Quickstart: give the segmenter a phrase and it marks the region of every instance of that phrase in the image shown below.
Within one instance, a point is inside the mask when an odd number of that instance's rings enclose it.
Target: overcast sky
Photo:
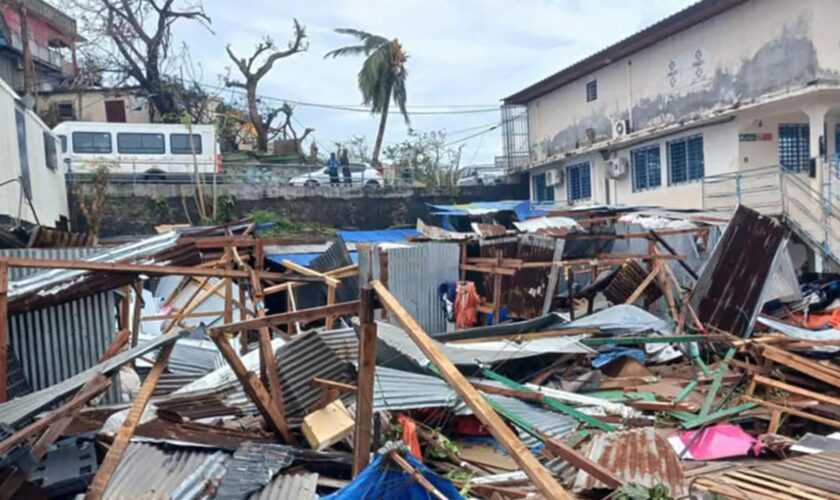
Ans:
[[[355,81],[362,58],[323,59],[325,52],[352,42],[351,38],[334,33],[333,28],[352,27],[391,38],[399,38],[408,53],[408,105],[415,111],[437,111],[426,106],[459,105],[498,106],[501,99],[691,4],[689,0],[241,0],[204,0],[205,11],[212,18],[214,35],[194,23],[176,22],[175,37],[188,43],[193,60],[200,65],[204,82],[214,85],[231,64],[223,49],[229,42],[237,55],[249,54],[260,37],[272,36],[278,44],[286,44],[292,31],[292,17],[305,24],[309,40],[309,51],[279,61],[261,84],[260,93],[269,97],[324,104],[359,105],[361,100]],[[372,144],[378,121],[368,113],[329,110],[299,105],[294,113],[303,125],[317,129],[314,136],[323,150],[355,134],[367,136]],[[498,109],[489,112],[451,115],[412,115],[411,127],[420,130],[446,129],[452,141],[475,134],[501,121]],[[461,164],[489,163],[502,151],[499,129],[466,140]],[[399,115],[391,115],[385,139],[386,144],[400,141],[408,129]]]

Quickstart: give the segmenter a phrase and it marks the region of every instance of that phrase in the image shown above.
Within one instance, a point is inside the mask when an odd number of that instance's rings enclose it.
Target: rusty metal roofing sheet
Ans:
[[[605,297],[613,304],[624,304],[633,294],[649,275],[650,271],[644,268],[636,260],[630,260],[622,265],[603,292]],[[656,280],[648,284],[639,297],[644,299],[645,304],[651,304],[657,300],[662,296],[662,290]]]
[[[701,322],[740,337],[745,337],[751,332],[756,316],[761,307],[766,283],[775,260],[789,235],[789,230],[778,221],[740,205],[709,259],[692,292],[691,303]]]
[[[292,500],[313,500],[319,497],[316,492],[318,483],[319,475],[315,473],[309,473],[305,474],[300,474],[278,475],[268,484],[259,491],[250,495],[249,500],[281,500],[285,499]]]
[[[586,450],[586,456],[616,474],[628,483],[638,484],[650,488],[662,484],[669,488],[671,497],[681,497],[687,493],[684,475],[679,459],[665,437],[661,436],[653,427],[599,434],[593,437]],[[583,471],[579,471],[575,479],[573,490],[578,491],[588,490],[607,487]]]
[[[106,488],[103,498],[160,500],[200,498],[203,491],[210,485],[218,482],[226,471],[226,465],[230,460],[230,454],[198,448],[175,447],[171,448],[151,444],[131,442]]]

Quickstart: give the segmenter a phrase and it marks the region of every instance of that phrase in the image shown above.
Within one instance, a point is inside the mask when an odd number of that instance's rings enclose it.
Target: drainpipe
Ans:
[[[632,61],[628,59],[627,64],[627,86],[628,112],[629,130],[632,131],[634,126],[632,110],[633,106],[632,81]]]

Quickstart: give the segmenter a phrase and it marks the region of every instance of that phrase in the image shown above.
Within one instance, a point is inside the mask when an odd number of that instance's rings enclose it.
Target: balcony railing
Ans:
[[[47,46],[36,43],[34,40],[30,40],[29,45],[32,57],[40,62],[51,66],[65,74],[73,74],[74,69],[72,62],[65,59],[60,52]],[[19,51],[23,51],[23,44],[19,33],[11,32],[11,46]]]

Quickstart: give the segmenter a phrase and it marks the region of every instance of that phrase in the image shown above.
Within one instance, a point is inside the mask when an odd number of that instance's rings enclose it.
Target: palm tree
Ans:
[[[359,55],[364,54],[366,58],[358,75],[358,87],[362,94],[364,105],[369,106],[372,113],[380,113],[380,122],[372,158],[373,165],[379,167],[379,157],[383,140],[389,108],[392,99],[398,105],[406,123],[410,123],[406,108],[407,97],[405,84],[407,76],[405,65],[408,57],[398,39],[389,40],[383,37],[355,29],[341,28],[334,30],[338,33],[352,36],[359,40],[360,44],[344,47],[328,52],[324,57],[333,57]]]

